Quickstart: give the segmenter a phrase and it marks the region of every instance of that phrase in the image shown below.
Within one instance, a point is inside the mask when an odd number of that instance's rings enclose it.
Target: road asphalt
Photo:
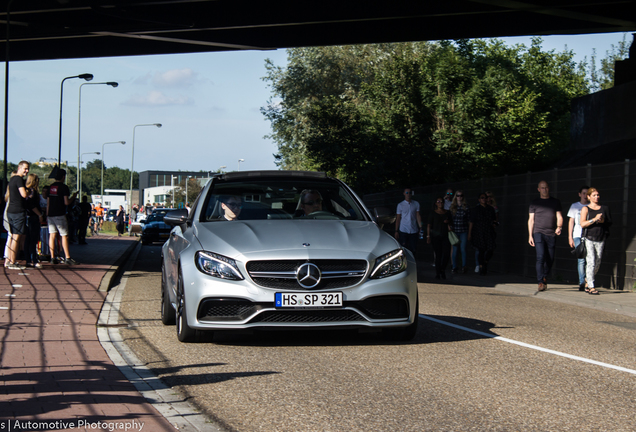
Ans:
[[[41,269],[5,270],[0,275],[0,380],[0,430],[72,430],[125,429],[131,431],[210,430],[211,424],[205,425],[184,401],[166,394],[170,392],[150,377],[126,365],[134,355],[116,340],[117,319],[108,319],[117,313],[117,304],[107,292],[117,282],[126,265],[134,261],[139,245],[136,237],[100,236],[87,239],[88,245],[71,245],[71,255],[81,264],[74,266],[44,263]],[[493,288],[502,292],[532,297],[540,301],[554,301],[636,317],[636,293],[599,288],[600,295],[590,295],[571,285],[549,282],[548,290],[539,292],[531,279],[495,273],[483,277],[474,273],[454,274],[447,272],[447,279],[438,281],[440,285],[446,284]],[[420,282],[433,283],[434,268],[428,263],[419,262]],[[153,388],[145,392],[144,386]]]

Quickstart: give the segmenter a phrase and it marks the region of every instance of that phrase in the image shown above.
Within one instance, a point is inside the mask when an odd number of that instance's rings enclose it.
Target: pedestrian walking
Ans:
[[[448,188],[444,197],[444,206],[443,206],[445,210],[450,210],[450,207],[452,203],[454,195],[453,193],[453,189],[449,188],[449,190]]]
[[[39,183],[39,177],[34,174],[29,174],[27,178],[26,185],[28,195],[26,200],[27,216],[27,221],[26,244],[25,248],[26,256],[26,266],[29,267],[41,268],[37,247],[40,239],[41,224],[44,218],[40,204]]]
[[[470,211],[464,195],[464,191],[458,190],[456,192],[450,207],[450,211],[452,218],[451,230],[455,232],[460,240],[459,244],[452,248],[452,272],[457,273],[461,272],[466,273],[468,268],[467,265],[467,252],[468,234],[470,218]],[[458,262],[458,257],[460,250],[461,252],[462,268],[459,267]]]
[[[609,235],[609,229],[612,224],[612,219],[609,207],[605,205],[600,205],[600,194],[596,188],[591,187],[587,191],[587,195],[589,200],[589,204],[581,209],[580,220],[581,227],[585,230],[583,234],[587,252],[586,257],[586,273],[587,285],[586,292],[593,295],[599,294],[595,287],[595,276],[599,269],[604,248],[605,242]]]
[[[418,235],[422,228],[422,222],[420,214],[420,204],[412,199],[413,192],[411,188],[405,188],[403,194],[405,199],[398,204],[397,208],[395,237],[401,245],[405,247],[415,254],[417,245]]]
[[[560,200],[550,196],[549,191],[549,185],[545,180],[538,183],[538,189],[540,197],[532,201],[529,208],[528,228],[529,236],[528,242],[536,251],[536,268],[538,287],[539,292],[547,289],[548,283],[548,279],[554,261],[556,244],[556,237],[562,233],[563,220]]]
[[[86,240],[86,236],[88,228],[88,225],[91,219],[93,209],[90,203],[88,203],[88,198],[85,194],[82,198],[82,202],[79,204],[80,210],[78,221],[78,243],[83,245],[87,244]]]
[[[26,221],[27,217],[26,210],[26,199],[28,195],[25,183],[24,178],[29,172],[30,164],[26,161],[21,161],[18,165],[16,175],[11,177],[9,183],[9,199],[7,207],[7,218],[10,229],[8,241],[9,245],[7,258],[5,261],[5,268],[13,270],[20,270],[24,268],[16,264],[25,238],[26,232]]]
[[[580,222],[580,216],[582,208],[587,206],[590,203],[587,196],[588,186],[582,186],[578,191],[579,200],[571,205],[567,214],[569,219],[568,226],[568,240],[570,248],[576,248],[581,243],[582,229]],[[579,258],[577,261],[577,267],[579,279],[579,291],[583,291],[585,288],[585,275],[586,271],[585,266],[586,262],[585,258]]]
[[[444,209],[444,199],[440,196],[433,202],[433,211],[429,214],[427,228],[427,243],[432,245],[435,255],[435,259],[436,279],[446,279],[445,270],[449,260],[451,247],[448,237],[452,220],[451,213]]]
[[[479,275],[487,275],[488,264],[494,253],[496,245],[496,240],[495,227],[497,223],[495,209],[487,204],[487,196],[484,192],[479,195],[479,204],[471,210],[471,219],[469,225],[469,231],[468,238],[478,252]]]
[[[118,236],[122,236],[125,230],[125,211],[122,205],[120,205],[118,210],[114,218],[116,224],[116,228],[118,232]]]

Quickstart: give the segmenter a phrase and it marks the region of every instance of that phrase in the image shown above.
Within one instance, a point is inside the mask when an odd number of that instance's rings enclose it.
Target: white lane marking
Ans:
[[[444,321],[421,314],[420,317],[437,323],[489,338],[490,338],[528,348],[559,356],[595,365],[620,371],[636,375],[636,370],[626,368],[605,363],[553,350],[544,348],[538,346],[525,343],[502,337],[493,335]]]

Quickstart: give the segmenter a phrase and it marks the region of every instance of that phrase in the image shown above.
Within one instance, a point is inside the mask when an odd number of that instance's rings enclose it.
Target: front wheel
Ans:
[[[169,295],[167,291],[168,288],[165,282],[165,270],[164,265],[162,262],[161,283],[161,320],[164,325],[174,325],[176,321],[176,316],[175,311],[170,301]]]
[[[181,273],[179,273],[177,293],[176,327],[178,340],[186,343],[195,341],[197,335],[197,331],[189,326],[187,321],[186,298],[185,300],[183,280]]]

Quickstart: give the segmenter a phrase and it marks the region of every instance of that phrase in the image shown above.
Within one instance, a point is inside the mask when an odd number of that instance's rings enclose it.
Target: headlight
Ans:
[[[199,270],[211,276],[228,280],[242,280],[244,279],[237,267],[235,260],[216,254],[209,252],[197,252],[195,259],[196,264]]]
[[[372,279],[380,279],[398,274],[406,270],[407,266],[407,261],[402,248],[383,255],[377,258],[375,266],[370,277]]]

